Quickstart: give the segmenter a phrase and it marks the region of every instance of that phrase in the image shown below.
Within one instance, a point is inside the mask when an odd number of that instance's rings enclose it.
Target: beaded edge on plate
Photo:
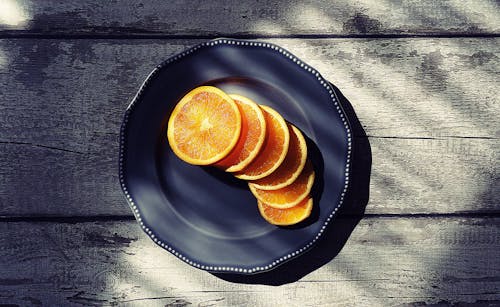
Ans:
[[[231,272],[248,274],[252,274],[269,270],[280,264],[285,262],[309,249],[321,236],[329,223],[342,204],[347,191],[349,179],[350,159],[352,148],[352,139],[350,127],[343,110],[339,103],[334,91],[328,82],[322,77],[320,73],[310,66],[306,64],[295,56],[281,47],[270,43],[250,41],[243,41],[221,38],[202,43],[170,58],[157,66],[148,76],[126,110],[121,127],[120,136],[119,167],[119,178],[121,187],[132,210],[136,219],[145,233],[157,244],[191,266],[204,270],[216,272]],[[293,252],[273,261],[267,265],[255,267],[250,269],[227,266],[218,266],[202,265],[191,260],[157,238],[151,229],[146,226],[134,201],[128,191],[123,173],[124,163],[125,137],[126,127],[130,114],[134,106],[139,100],[143,92],[145,87],[161,68],[173,62],[202,48],[214,46],[219,44],[261,47],[274,50],[289,59],[300,67],[314,75],[323,87],[327,90],[335,108],[339,114],[347,133],[348,147],[345,174],[345,180],[339,203],[330,214],[322,226],[315,238],[301,248]]]

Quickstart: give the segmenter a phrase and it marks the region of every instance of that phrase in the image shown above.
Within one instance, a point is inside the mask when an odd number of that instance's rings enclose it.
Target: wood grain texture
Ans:
[[[0,303],[21,304],[65,305],[72,304],[98,305],[169,306],[270,306],[274,305],[299,306],[351,306],[355,305],[390,306],[413,303],[428,304],[444,301],[448,303],[488,301],[492,304],[498,304],[500,284],[500,219],[462,219],[438,218],[406,219],[379,218],[362,220],[338,255],[330,262],[295,282],[278,286],[252,285],[229,282],[189,266],[158,247],[140,231],[135,222],[58,224],[54,223],[0,223]],[[307,267],[313,263],[301,263]]]
[[[314,40],[276,39],[266,40],[281,45],[317,69],[340,89],[350,101],[369,136],[410,137],[473,137],[496,138],[500,137],[500,101],[498,88],[500,65],[500,38],[480,39],[413,39],[326,39]],[[0,85],[2,134],[17,136],[17,141],[31,142],[83,152],[90,150],[89,138],[99,138],[98,134],[116,132],[124,110],[144,79],[153,68],[167,58],[204,40],[57,40],[0,40]],[[67,144],[67,132],[73,137],[73,144]],[[32,107],[34,112],[25,112]]]
[[[308,62],[339,87],[352,104],[372,144],[373,158],[370,202],[367,208],[367,213],[403,213],[498,212],[499,196],[497,192],[499,152],[498,148],[500,103],[498,87],[500,63],[498,39],[468,39],[430,39],[364,40],[328,39],[314,40],[272,39]],[[201,40],[110,40],[0,40],[0,47],[0,182],[0,215],[88,215],[131,214],[121,194],[117,177],[118,134],[124,110],[147,74],[157,63]]]
[[[400,139],[370,138],[372,150],[372,165],[369,202],[365,213],[376,214],[476,213],[499,212],[500,196],[498,192],[499,177],[497,141],[477,139]],[[82,154],[37,146],[32,144],[0,144],[0,166],[1,172],[0,197],[1,201],[0,215],[11,216],[54,215],[59,216],[132,215],[119,186],[117,166],[117,135],[114,140],[94,152]]]
[[[349,1],[199,1],[57,1],[5,0],[0,2],[0,49],[0,305],[105,306],[353,306],[500,305],[500,175],[500,90],[500,31],[499,4],[495,1]],[[354,151],[371,144],[372,159],[369,203],[363,220],[343,215],[334,220],[314,250],[276,270],[278,274],[242,279],[249,284],[236,283],[240,278],[213,275],[193,268],[156,246],[138,227],[120,191],[117,173],[118,134],[124,110],[148,73],[164,59],[206,39],[219,36],[238,37],[261,37],[286,48],[316,68],[348,97],[368,136],[355,135]],[[355,192],[347,195],[345,213],[358,213],[367,196]],[[40,221],[40,215],[52,222],[7,222],[19,220]],[[358,170],[354,161],[353,179]]]
[[[23,33],[40,34],[56,34],[85,35],[91,34],[138,35],[191,35],[196,36],[273,35],[372,35],[388,34],[409,35],[455,34],[464,35],[492,33],[498,34],[500,30],[500,22],[498,16],[498,2],[487,0],[465,2],[456,0],[438,1],[421,1],[417,0],[374,2],[368,0],[356,1],[290,1],[286,2],[272,1],[231,1],[227,0],[206,2],[198,0],[180,1],[124,1],[103,3],[99,1],[45,1],[11,0],[5,10],[9,10],[10,14],[4,14],[0,29],[3,35],[18,35]]]

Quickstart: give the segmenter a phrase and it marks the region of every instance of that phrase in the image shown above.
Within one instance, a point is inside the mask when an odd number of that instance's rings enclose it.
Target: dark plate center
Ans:
[[[162,187],[172,209],[178,217],[195,229],[210,236],[228,239],[246,239],[258,237],[274,230],[275,226],[270,225],[261,218],[257,208],[257,201],[249,190],[245,181],[234,178],[231,174],[219,170],[214,167],[190,165],[182,161],[171,151],[166,138],[162,138],[158,145],[157,165],[158,175],[162,183]],[[237,94],[245,96],[260,104],[268,105],[276,109],[287,119],[300,117],[302,123],[308,122],[304,111],[297,102],[271,85],[258,80],[237,78],[225,78],[206,83],[222,89],[229,94]],[[288,106],[280,110],[280,106]]]

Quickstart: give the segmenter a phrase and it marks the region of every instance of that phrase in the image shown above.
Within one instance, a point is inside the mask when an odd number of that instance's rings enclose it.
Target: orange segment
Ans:
[[[292,225],[300,222],[304,220],[310,216],[312,210],[313,204],[313,198],[306,198],[301,202],[297,205],[293,207],[285,209],[280,209],[274,208],[258,200],[258,207],[261,214],[263,218],[271,224],[284,226],[288,225]]]
[[[237,142],[240,135],[241,127],[241,115],[235,102],[226,94],[222,91],[214,87],[208,86],[201,86],[191,91],[183,97],[174,109],[169,119],[168,124],[167,136],[171,148],[178,157],[186,162],[197,165],[206,165],[214,163],[225,157],[233,149]]]
[[[264,143],[266,135],[266,123],[263,112],[259,106],[250,99],[239,95],[230,95],[230,96],[238,106],[242,117],[241,132],[239,139],[236,145],[229,155],[222,160],[216,163],[215,166],[219,167],[228,172],[235,172],[240,171],[252,162],[260,151]]]
[[[285,158],[286,154],[288,150],[290,137],[286,123],[280,114],[270,107],[261,105],[266,121],[266,127],[267,133],[262,150],[252,162],[245,168],[241,171],[235,174],[235,177],[246,180],[255,180],[260,179],[270,174],[278,168]]]
[[[288,151],[284,161],[273,173],[261,179],[252,182],[253,186],[261,190],[275,190],[283,188],[294,182],[298,177],[302,171],[305,165],[307,157],[307,146],[304,137],[298,128],[297,128],[288,122],[288,129],[290,133],[290,142]]]
[[[249,183],[250,190],[258,200],[263,202],[267,205],[279,209],[289,208],[296,205],[304,199],[310,193],[314,180],[315,174],[311,163],[308,161],[298,178],[291,184],[281,189],[275,190],[262,190],[258,189],[251,183]]]

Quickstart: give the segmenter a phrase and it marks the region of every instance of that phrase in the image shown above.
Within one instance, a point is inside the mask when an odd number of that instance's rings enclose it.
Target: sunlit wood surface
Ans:
[[[385,306],[468,303],[500,305],[500,7],[497,1],[291,1],[287,2],[261,1],[51,1],[1,0],[0,5],[0,304],[34,305],[227,306]],[[372,157],[369,198],[364,215],[344,244],[319,247],[330,255],[315,255],[296,260],[305,274],[284,273],[279,281],[256,277],[245,280],[229,280],[190,267],[158,247],[140,231],[121,192],[117,175],[119,131],[124,110],[149,72],[168,57],[192,45],[220,36],[257,39],[279,44],[314,67],[339,88],[352,105],[366,134],[354,135],[370,142]],[[334,230],[349,233],[350,220],[360,218],[358,211],[347,208]]]

